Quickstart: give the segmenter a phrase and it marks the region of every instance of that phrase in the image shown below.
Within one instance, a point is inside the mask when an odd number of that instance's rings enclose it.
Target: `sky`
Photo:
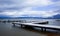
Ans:
[[[0,17],[40,17],[44,18],[53,17],[56,15],[58,15],[59,17],[60,13],[60,0],[0,0]]]

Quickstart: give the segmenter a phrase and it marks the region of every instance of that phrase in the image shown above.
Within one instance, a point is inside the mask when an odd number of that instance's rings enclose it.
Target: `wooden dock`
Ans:
[[[16,23],[11,23],[15,26],[17,23],[17,25],[21,25],[22,28],[22,26],[29,27],[37,27],[41,28],[42,31],[47,31],[45,30],[47,29],[59,30],[60,32],[60,26],[48,25],[37,24],[31,23],[26,23],[14,22]],[[44,30],[43,30],[43,29],[44,29]]]

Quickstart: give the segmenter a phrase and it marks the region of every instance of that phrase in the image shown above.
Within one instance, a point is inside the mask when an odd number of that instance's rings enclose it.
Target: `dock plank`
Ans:
[[[55,29],[60,30],[60,26],[50,25],[44,25],[40,24],[28,23],[22,23],[16,22],[13,24],[24,25],[35,27],[39,27],[49,29]]]

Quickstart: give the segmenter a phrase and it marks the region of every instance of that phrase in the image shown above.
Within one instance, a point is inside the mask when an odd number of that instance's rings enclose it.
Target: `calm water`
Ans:
[[[36,28],[38,30],[32,29],[20,28],[17,26],[13,27],[12,24],[8,23],[4,24],[5,23],[0,23],[0,36],[60,36],[60,35],[59,31],[53,32],[42,32]],[[40,29],[40,28],[39,27],[39,29]]]
[[[28,22],[37,21],[35,22],[44,21],[49,21],[49,23],[45,25],[49,25],[60,26],[60,21],[55,21],[58,20],[58,19],[0,19],[0,20],[4,21],[4,20],[8,21],[7,20],[13,21],[17,21],[21,20],[25,21],[26,20]],[[59,19],[59,20],[60,20],[60,19]]]
[[[59,26],[60,26],[60,21],[56,21],[56,19],[4,19],[2,20],[1,18],[0,20],[4,21],[3,20],[7,20],[5,21],[9,20],[14,21],[18,20],[22,20],[33,21],[49,21],[49,24],[45,24],[48,25]],[[9,23],[5,24],[1,24],[3,23],[0,24],[0,28],[1,30],[4,26],[5,30],[6,28],[11,29],[12,25],[13,24],[7,24]],[[47,31],[55,31],[57,30],[53,30],[47,29]],[[37,28],[35,29],[39,29],[41,28]],[[59,32],[60,34],[60,31],[58,31]],[[4,30],[4,29],[3,28],[3,30]]]
[[[60,21],[52,20],[50,20],[48,25],[60,26]]]

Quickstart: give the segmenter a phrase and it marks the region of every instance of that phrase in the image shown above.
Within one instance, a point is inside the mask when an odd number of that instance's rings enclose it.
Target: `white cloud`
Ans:
[[[53,12],[45,11],[28,11],[23,13],[26,13],[22,15],[27,15],[31,17],[45,17],[43,18],[51,17],[60,13],[55,13],[52,11]]]
[[[0,13],[0,14],[4,15],[8,15],[10,17],[41,17],[45,18],[54,16],[55,15],[59,14],[59,13],[52,11],[37,11],[29,10],[31,11],[27,10],[23,10],[25,11],[17,11],[5,12]],[[18,13],[17,14],[17,12],[18,12]]]
[[[14,4],[8,5],[6,3],[5,5],[0,5],[0,7],[2,7],[2,8],[11,8],[11,7],[18,7],[21,8],[20,11],[14,10],[13,11],[5,11],[5,12],[1,12],[0,15],[5,15],[10,17],[24,17],[24,16],[27,16],[27,17],[44,17],[44,18],[51,17],[53,16],[59,14],[58,12],[55,12],[54,10],[49,10],[49,11],[41,11],[41,10],[40,11],[32,10],[33,7],[38,7],[39,6],[39,7],[44,7],[49,5],[53,5],[54,4],[55,7],[56,5],[59,6],[59,4],[60,2],[52,2],[51,0],[15,0],[15,1],[14,0],[11,0],[14,1]],[[22,8],[21,8],[22,7]]]
[[[26,0],[21,4],[24,6],[46,6],[54,3],[50,0]]]

